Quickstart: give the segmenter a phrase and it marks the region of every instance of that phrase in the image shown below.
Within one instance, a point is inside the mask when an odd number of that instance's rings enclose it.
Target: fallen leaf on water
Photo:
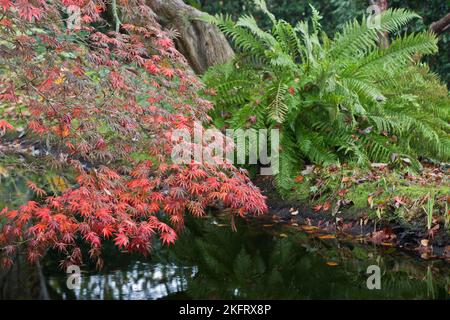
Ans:
[[[279,235],[280,237],[284,238],[288,237],[288,235],[283,233]]]
[[[421,241],[421,245],[425,247],[427,247],[429,243],[429,240],[425,239],[422,239]]]
[[[291,212],[291,215],[296,216],[294,215],[298,215],[299,211],[298,213],[298,210]]]
[[[382,241],[381,245],[386,246],[391,246],[389,247],[393,246],[393,243],[383,242]]]
[[[336,266],[339,264],[335,262],[327,262],[325,263],[329,266]]]
[[[324,236],[320,236],[319,239],[334,239],[337,237],[333,235],[322,235]]]
[[[312,226],[302,226],[302,228],[303,230],[308,231],[316,230],[319,228]]]
[[[302,176],[298,176],[295,178],[295,182],[297,183],[301,183],[303,181],[304,177]]]

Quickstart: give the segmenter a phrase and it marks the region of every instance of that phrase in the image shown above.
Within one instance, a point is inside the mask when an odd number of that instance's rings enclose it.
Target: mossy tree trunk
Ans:
[[[180,35],[176,40],[176,44],[178,49],[186,58],[196,73],[201,74],[205,72],[207,68],[216,64],[225,62],[233,57],[234,53],[230,45],[224,35],[219,31],[217,27],[199,20],[204,13],[191,6],[187,5],[181,0],[147,0],[147,3],[157,16],[157,18],[164,27],[175,29]]]

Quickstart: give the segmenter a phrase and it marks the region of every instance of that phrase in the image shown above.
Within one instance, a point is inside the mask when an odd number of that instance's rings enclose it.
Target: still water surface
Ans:
[[[66,286],[67,275],[58,269],[56,259],[49,258],[43,270],[52,299],[450,299],[450,268],[448,263],[441,261],[423,261],[391,248],[381,248],[334,239],[320,239],[315,235],[288,229],[264,221],[240,222],[237,232],[232,232],[228,224],[215,218],[190,221],[175,246],[168,248],[156,248],[150,258],[120,254],[113,249],[105,251],[105,270],[97,272],[89,265],[83,267],[80,289],[70,290]],[[381,290],[369,290],[366,285],[367,277],[366,271],[369,265],[381,266]]]

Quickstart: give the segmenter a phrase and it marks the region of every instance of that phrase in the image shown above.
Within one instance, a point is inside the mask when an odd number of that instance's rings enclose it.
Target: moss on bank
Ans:
[[[449,168],[428,165],[419,173],[415,172],[409,168],[391,168],[382,164],[377,164],[370,169],[364,170],[347,166],[332,166],[327,168],[309,167],[295,178],[296,184],[287,196],[287,200],[296,201],[309,204],[315,212],[328,213],[333,216],[343,212],[356,218],[367,216],[371,219],[388,222],[394,220],[409,224],[419,225],[423,228],[430,229],[440,224],[450,231],[450,214],[449,210],[450,194]]]

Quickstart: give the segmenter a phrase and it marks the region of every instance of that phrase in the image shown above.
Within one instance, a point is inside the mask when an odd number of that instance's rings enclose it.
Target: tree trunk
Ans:
[[[201,74],[205,72],[207,68],[216,64],[225,62],[233,57],[234,53],[226,38],[217,27],[198,20],[204,13],[186,4],[181,0],[147,0],[147,4],[155,13],[159,21],[165,28],[175,28],[180,35],[175,41],[178,50],[185,56],[189,63],[196,73]]]
[[[450,31],[450,14],[449,12],[446,16],[441,19],[437,21],[432,23],[430,26],[430,31],[432,31],[438,35],[442,34],[442,33]]]

